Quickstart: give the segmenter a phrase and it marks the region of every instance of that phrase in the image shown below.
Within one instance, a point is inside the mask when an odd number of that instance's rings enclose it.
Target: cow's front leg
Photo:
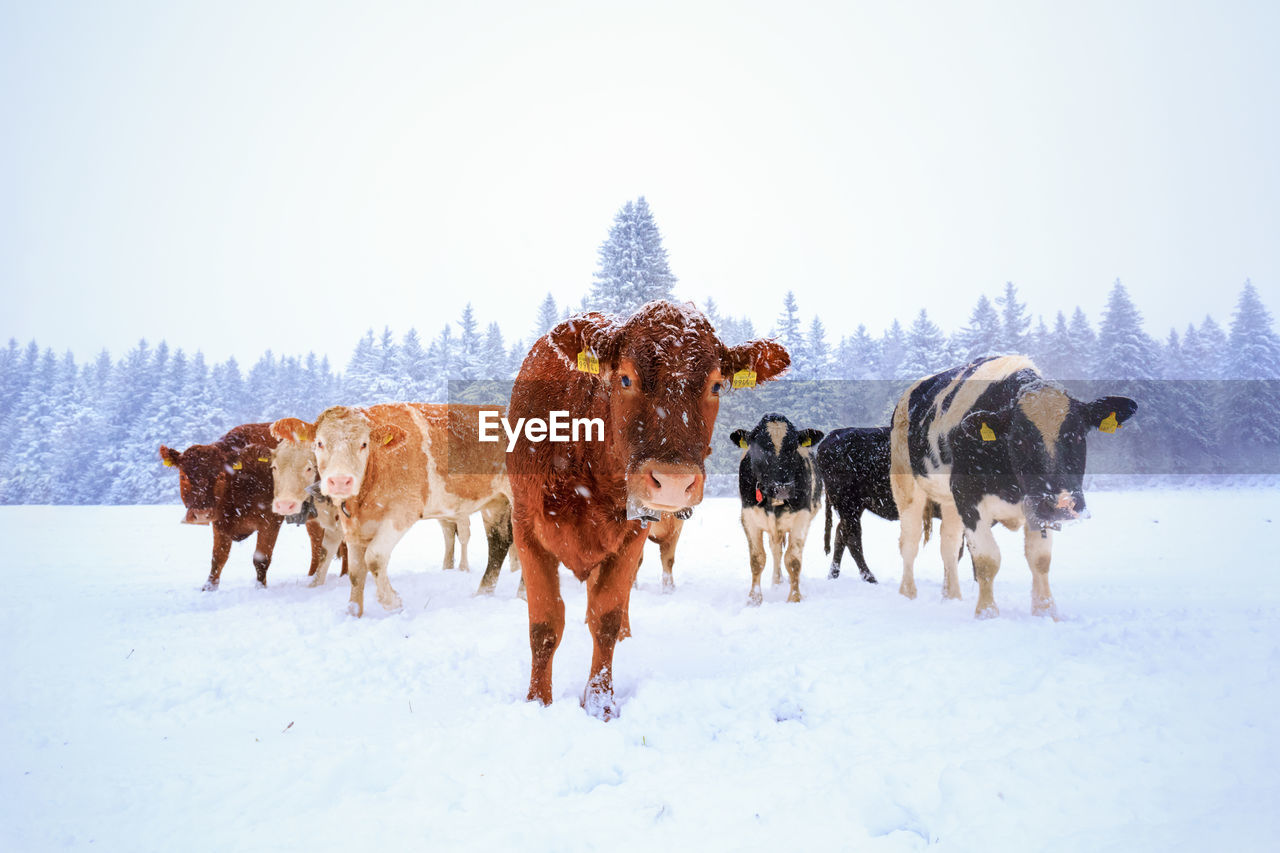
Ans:
[[[362,540],[357,540],[344,527],[344,543],[346,547],[349,567],[350,595],[347,611],[350,615],[359,618],[363,616],[363,608],[364,590],[367,573],[365,554],[369,542]]]
[[[785,560],[790,582],[790,590],[787,601],[793,603],[801,601],[800,582],[803,549],[812,516],[807,510],[792,515],[791,522],[791,528],[787,534],[787,545]]]
[[[329,566],[335,557],[341,556],[345,571],[346,563],[346,555],[342,548],[342,541],[340,527],[336,526],[326,528],[322,527],[322,537],[319,558],[318,567],[310,586],[322,586],[326,583]]]
[[[313,518],[306,521],[305,526],[309,540],[311,557],[308,572],[308,577],[314,577],[320,569],[321,563],[327,562],[328,555],[324,550],[324,540],[326,532],[323,526],[318,520]]]
[[[979,517],[976,529],[966,528],[965,535],[969,543],[970,552],[979,586],[979,596],[975,611],[975,618],[984,619],[996,617],[1000,613],[994,600],[993,583],[1000,566],[1000,553],[992,532],[990,519]]]
[[[843,552],[845,546],[846,526],[842,516],[836,525],[835,536],[835,541],[833,549],[831,562],[828,573],[828,579],[835,579],[839,578]]]
[[[232,542],[230,535],[216,523],[213,526],[213,545],[211,567],[210,573],[206,582],[202,587],[202,591],[214,591],[218,589],[221,574],[229,555]]]
[[[751,576],[751,586],[749,591],[748,604],[755,606],[761,605],[763,599],[760,583],[760,578],[766,562],[766,557],[763,545],[764,530],[757,522],[755,516],[759,514],[758,510],[743,511],[742,523],[748,541]]]
[[[564,629],[564,604],[560,594],[557,558],[530,537],[526,539],[518,526],[514,532],[515,544],[521,555],[522,575],[526,583],[526,599],[529,618],[529,633],[531,653],[531,674],[527,700],[549,705],[552,701],[552,662]]]
[[[590,714],[606,721],[619,715],[613,694],[612,663],[615,646],[628,622],[628,610],[630,586],[638,569],[639,556],[646,539],[641,535],[625,545],[621,553],[608,557],[598,568],[588,586],[587,621],[593,637],[593,655],[590,673],[581,704]]]
[[[1048,578],[1051,555],[1053,531],[1047,528],[1042,530],[1028,522],[1024,527],[1024,551],[1032,573],[1032,588],[1031,597],[1033,614],[1050,616],[1056,621],[1058,617],[1055,603],[1051,593]]]
[[[391,552],[405,534],[407,528],[399,529],[389,521],[384,521],[365,550],[364,561],[367,571],[374,576],[377,599],[386,611],[394,611],[402,608],[401,598],[391,586],[388,575],[388,569]]]
[[[662,582],[662,590],[664,594],[673,592],[675,588],[673,574],[674,560],[676,547],[682,531],[683,522],[677,519],[673,523],[671,531],[659,542],[660,556],[663,571]]]
[[[460,551],[458,571],[465,572],[470,572],[468,551],[471,532],[470,517],[465,515],[455,519],[457,539]]]
[[[510,506],[505,499],[500,499],[483,507],[481,513],[488,547],[486,568],[477,590],[478,595],[492,595],[500,577],[502,563],[512,547],[512,531]],[[469,538],[469,521],[464,517],[459,523],[459,530],[464,530]]]
[[[958,575],[958,564],[964,532],[964,526],[958,511],[953,503],[945,501],[941,507],[940,537],[940,546],[944,570],[943,598],[959,600],[962,596]]]
[[[271,562],[273,552],[280,528],[281,522],[277,515],[272,521],[268,522],[266,526],[260,529],[256,537],[253,561],[256,573],[258,587],[265,587],[267,572]]]

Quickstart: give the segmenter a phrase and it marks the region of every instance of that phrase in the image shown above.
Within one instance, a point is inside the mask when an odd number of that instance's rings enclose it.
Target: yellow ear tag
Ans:
[[[1099,430],[1105,433],[1112,434],[1121,426],[1118,422],[1116,417],[1116,413],[1113,411],[1100,423]]]
[[[981,439],[985,442],[996,441],[996,434],[984,421],[981,425],[980,432]]]
[[[755,371],[748,369],[743,369],[734,373],[731,380],[731,387],[735,389],[756,387],[757,382],[757,375]]]
[[[592,374],[599,374],[600,370],[598,357],[594,353],[589,350],[585,350],[578,353],[577,358],[577,369],[581,372]]]
[[[748,443],[745,438],[741,438],[738,442],[739,448],[745,449],[748,447]]]
[[[800,439],[799,446],[804,447],[809,447],[812,443],[811,439],[807,438]]]
[[[267,457],[259,457],[258,456],[257,461],[262,462],[268,462],[271,460]]]
[[[243,467],[241,461],[235,461],[232,466],[233,470],[242,470]]]
[[[165,467],[173,467],[174,463],[167,457],[163,457],[162,462]]]
[[[393,440],[394,436],[393,434],[389,434],[382,440],[381,444],[385,446],[389,444]]]

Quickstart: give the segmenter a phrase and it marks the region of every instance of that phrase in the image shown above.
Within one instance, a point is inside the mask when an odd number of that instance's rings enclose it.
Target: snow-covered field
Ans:
[[[295,527],[283,531],[266,590],[253,588],[249,542],[235,546],[219,592],[205,593],[210,530],[181,526],[178,507],[0,508],[0,530],[8,544],[0,641],[0,850],[157,850],[888,850],[1275,850],[1280,830],[1280,560],[1280,492],[1246,490],[1092,493],[1093,518],[1058,535],[1051,579],[1063,621],[1033,618],[1020,534],[997,531],[1006,558],[996,588],[1000,619],[974,621],[976,590],[964,558],[964,602],[942,602],[940,559],[932,542],[918,564],[919,600],[897,595],[896,524],[866,518],[868,560],[884,583],[863,585],[847,556],[842,579],[826,581],[820,518],[810,534],[800,605],[785,604],[785,586],[768,589],[761,608],[745,607],[749,578],[735,501],[714,498],[697,510],[679,546],[674,595],[661,596],[656,548],[651,545],[632,604],[633,637],[615,655],[622,717],[606,725],[578,706],[590,659],[583,586],[562,574],[569,623],[555,666],[556,703],[547,709],[524,702],[529,660],[526,611],[507,572],[494,599],[471,597],[480,575],[440,571],[440,527],[424,522],[398,548],[390,569],[405,610],[387,615],[372,598],[362,621],[345,615],[346,579],[307,589],[305,536]],[[470,559],[483,567],[484,536],[475,536]]]

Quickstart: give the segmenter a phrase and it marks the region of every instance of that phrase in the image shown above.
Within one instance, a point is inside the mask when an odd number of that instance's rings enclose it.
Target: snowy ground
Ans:
[[[785,604],[785,586],[767,590],[763,607],[747,608],[746,548],[733,500],[711,499],[687,525],[677,558],[675,595],[661,596],[656,548],[651,545],[632,604],[633,637],[615,657],[622,717],[605,725],[578,706],[590,658],[583,587],[563,575],[569,626],[556,661],[554,706],[527,705],[527,621],[514,576],[504,573],[496,598],[472,598],[480,573],[441,572],[439,526],[420,524],[396,553],[390,571],[406,608],[386,615],[372,598],[363,621],[345,616],[346,581],[333,576],[322,590],[305,587],[305,537],[294,527],[284,530],[266,590],[253,589],[249,542],[235,546],[219,593],[200,593],[209,554],[209,530],[178,525],[178,508],[0,507],[0,528],[9,549],[0,634],[0,850],[83,848],[124,851],[441,849],[904,850],[1274,850],[1280,825],[1280,734],[1276,686],[1280,668],[1280,491],[1092,493],[1093,517],[1058,536],[1051,579],[1063,621],[1032,618],[1020,534],[998,533],[1006,558],[996,589],[1001,618],[980,623],[971,617],[977,591],[963,562],[964,602],[941,602],[941,564],[932,542],[918,563],[919,600],[897,595],[896,524],[866,520],[867,555],[883,584],[863,585],[847,557],[842,579],[826,581],[819,519],[807,547],[802,604]],[[484,542],[477,534],[470,557],[482,567]]]

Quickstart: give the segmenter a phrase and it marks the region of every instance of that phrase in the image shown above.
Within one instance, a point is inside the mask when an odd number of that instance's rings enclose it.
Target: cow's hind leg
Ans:
[[[899,593],[913,600],[918,595],[914,577],[914,561],[918,553],[923,534],[925,513],[929,503],[922,491],[916,490],[910,503],[904,507],[900,507],[900,532],[899,545],[903,563],[902,578]]]
[[[1032,614],[1050,616],[1056,621],[1058,617],[1056,606],[1049,587],[1048,575],[1051,556],[1053,532],[1046,528],[1042,530],[1031,524],[1026,524],[1024,532],[1025,539],[1024,552],[1032,573]]]
[[[593,654],[590,674],[581,703],[590,714],[606,721],[619,715],[612,689],[612,664],[614,649],[628,623],[627,613],[631,583],[638,568],[639,551],[643,549],[645,537],[639,536],[626,544],[620,553],[609,556],[598,568],[588,585],[587,621],[593,637]]]
[[[773,565],[772,585],[777,586],[782,583],[782,574],[783,554],[786,534],[781,531],[770,531],[769,538],[769,542],[772,555]]]
[[[496,501],[482,508],[481,512],[488,544],[487,564],[476,594],[490,595],[493,593],[499,579],[502,564],[512,544],[511,506],[503,497],[500,502]],[[463,522],[469,527],[470,522]],[[460,532],[464,528],[460,525]]]
[[[943,598],[960,600],[962,596],[958,575],[958,562],[963,540],[964,526],[958,511],[953,503],[947,502],[941,506],[940,547],[944,568]]]
[[[470,572],[469,557],[469,543],[471,535],[470,516],[464,515],[454,520],[456,527],[456,533],[460,550],[458,562],[458,572]]]
[[[310,585],[315,586],[322,586],[326,583],[329,566],[335,557],[341,556],[345,573],[346,567],[346,554],[343,548],[340,529],[336,527],[322,530],[323,539],[322,539],[317,572]]]
[[[442,569],[449,572],[455,568],[455,544],[458,533],[457,523],[449,519],[439,519],[444,541],[444,549]]]
[[[516,548],[521,552],[522,573],[526,586],[531,656],[531,674],[527,700],[549,705],[552,701],[552,668],[553,658],[564,630],[565,618],[563,601],[560,594],[557,558],[517,528],[514,535]]]
[[[253,563],[255,568],[258,587],[265,587],[267,572],[270,565],[281,522],[277,516],[275,521],[260,530],[256,536]]]
[[[832,553],[832,557],[828,575],[828,579],[837,579],[840,575],[840,568],[846,541],[847,531],[844,519],[842,515],[836,527],[834,547]]]
[[[305,526],[309,539],[311,554],[308,577],[314,577],[320,569],[320,564],[328,559],[324,551],[324,540],[326,532],[323,526],[316,519],[311,519],[306,522]]]
[[[851,519],[850,531],[846,537],[850,552],[859,568],[860,575],[863,581],[877,584],[877,580],[867,564],[863,553],[862,538],[861,511]]]
[[[974,617],[981,619],[992,618],[999,615],[999,610],[994,600],[993,583],[1000,566],[1000,553],[992,532],[990,520],[985,518],[979,518],[976,529],[966,528],[965,533],[979,586],[979,595]]]
[[[228,533],[215,524],[213,528],[213,547],[210,573],[206,582],[202,587],[202,591],[214,591],[218,589],[221,574],[229,556],[232,540]]]

